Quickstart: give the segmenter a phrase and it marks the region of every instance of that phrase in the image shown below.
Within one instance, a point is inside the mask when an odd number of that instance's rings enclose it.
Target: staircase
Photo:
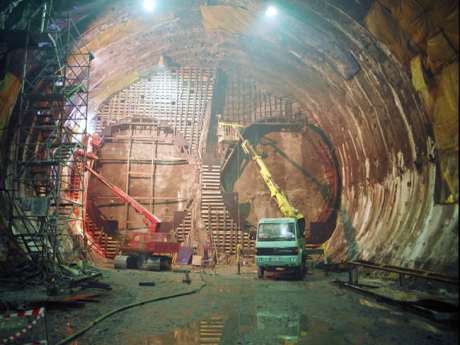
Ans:
[[[192,226],[192,213],[190,210],[186,210],[184,219],[181,222],[176,228],[176,238],[179,243],[185,242],[191,230]]]
[[[201,207],[201,217],[207,230],[209,233],[215,246],[219,252],[224,252],[228,254],[234,254],[238,243],[243,244],[243,247],[248,248],[252,247],[253,243],[249,238],[248,234],[241,231],[230,215],[224,203],[223,196],[221,190],[221,176],[220,163],[203,163],[201,167],[201,188],[202,192]]]
[[[104,257],[109,259],[113,259],[119,252],[120,248],[120,244],[118,240],[104,232],[102,228],[99,226],[87,215],[85,218],[85,232],[87,237],[89,249]]]

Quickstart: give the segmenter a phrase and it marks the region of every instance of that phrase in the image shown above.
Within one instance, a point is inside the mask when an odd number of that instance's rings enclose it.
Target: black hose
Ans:
[[[197,293],[201,291],[207,284],[203,281],[200,287],[187,292],[180,293],[166,296],[149,299],[120,307],[105,314],[92,321],[89,325],[68,337],[60,341],[55,345],[63,345],[68,343],[74,340],[102,321],[119,312],[135,307],[150,303],[189,295]]]

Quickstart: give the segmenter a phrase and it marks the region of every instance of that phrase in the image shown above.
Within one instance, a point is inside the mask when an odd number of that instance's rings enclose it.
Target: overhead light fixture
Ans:
[[[277,15],[278,14],[278,10],[275,6],[271,5],[269,6],[268,6],[265,12],[265,15],[268,17],[273,17]]]
[[[143,4],[144,8],[147,12],[152,12],[155,8],[156,5],[155,0],[144,0]]]

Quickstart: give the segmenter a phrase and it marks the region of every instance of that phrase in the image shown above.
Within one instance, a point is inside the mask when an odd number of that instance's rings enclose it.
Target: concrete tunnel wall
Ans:
[[[136,1],[121,1],[105,7],[84,34],[82,42],[88,45],[95,56],[92,67],[91,112],[95,114],[100,104],[110,96],[151,71],[161,55],[167,55],[180,65],[215,66],[229,73],[234,69],[242,71],[272,92],[292,99],[299,103],[310,121],[323,129],[334,144],[341,168],[342,192],[338,225],[329,243],[328,254],[335,261],[359,258],[379,262],[453,273],[458,269],[458,205],[438,205],[434,200],[436,165],[431,158],[434,140],[431,131],[431,123],[423,104],[413,88],[407,72],[385,46],[375,40],[363,26],[344,11],[323,1],[289,2],[290,9],[271,22],[263,22],[260,3],[249,1],[230,1],[234,5],[245,5],[245,13],[255,22],[254,31],[244,32],[234,27],[205,30],[199,5],[202,1],[171,1],[153,14],[146,14]]]

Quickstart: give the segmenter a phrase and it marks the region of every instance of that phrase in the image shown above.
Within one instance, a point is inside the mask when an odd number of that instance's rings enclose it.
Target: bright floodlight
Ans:
[[[265,14],[268,17],[273,17],[277,15],[278,13],[278,9],[274,6],[270,6],[266,9]]]
[[[144,9],[148,12],[150,12],[154,10],[155,6],[155,1],[153,0],[144,0],[143,5],[144,5]]]

